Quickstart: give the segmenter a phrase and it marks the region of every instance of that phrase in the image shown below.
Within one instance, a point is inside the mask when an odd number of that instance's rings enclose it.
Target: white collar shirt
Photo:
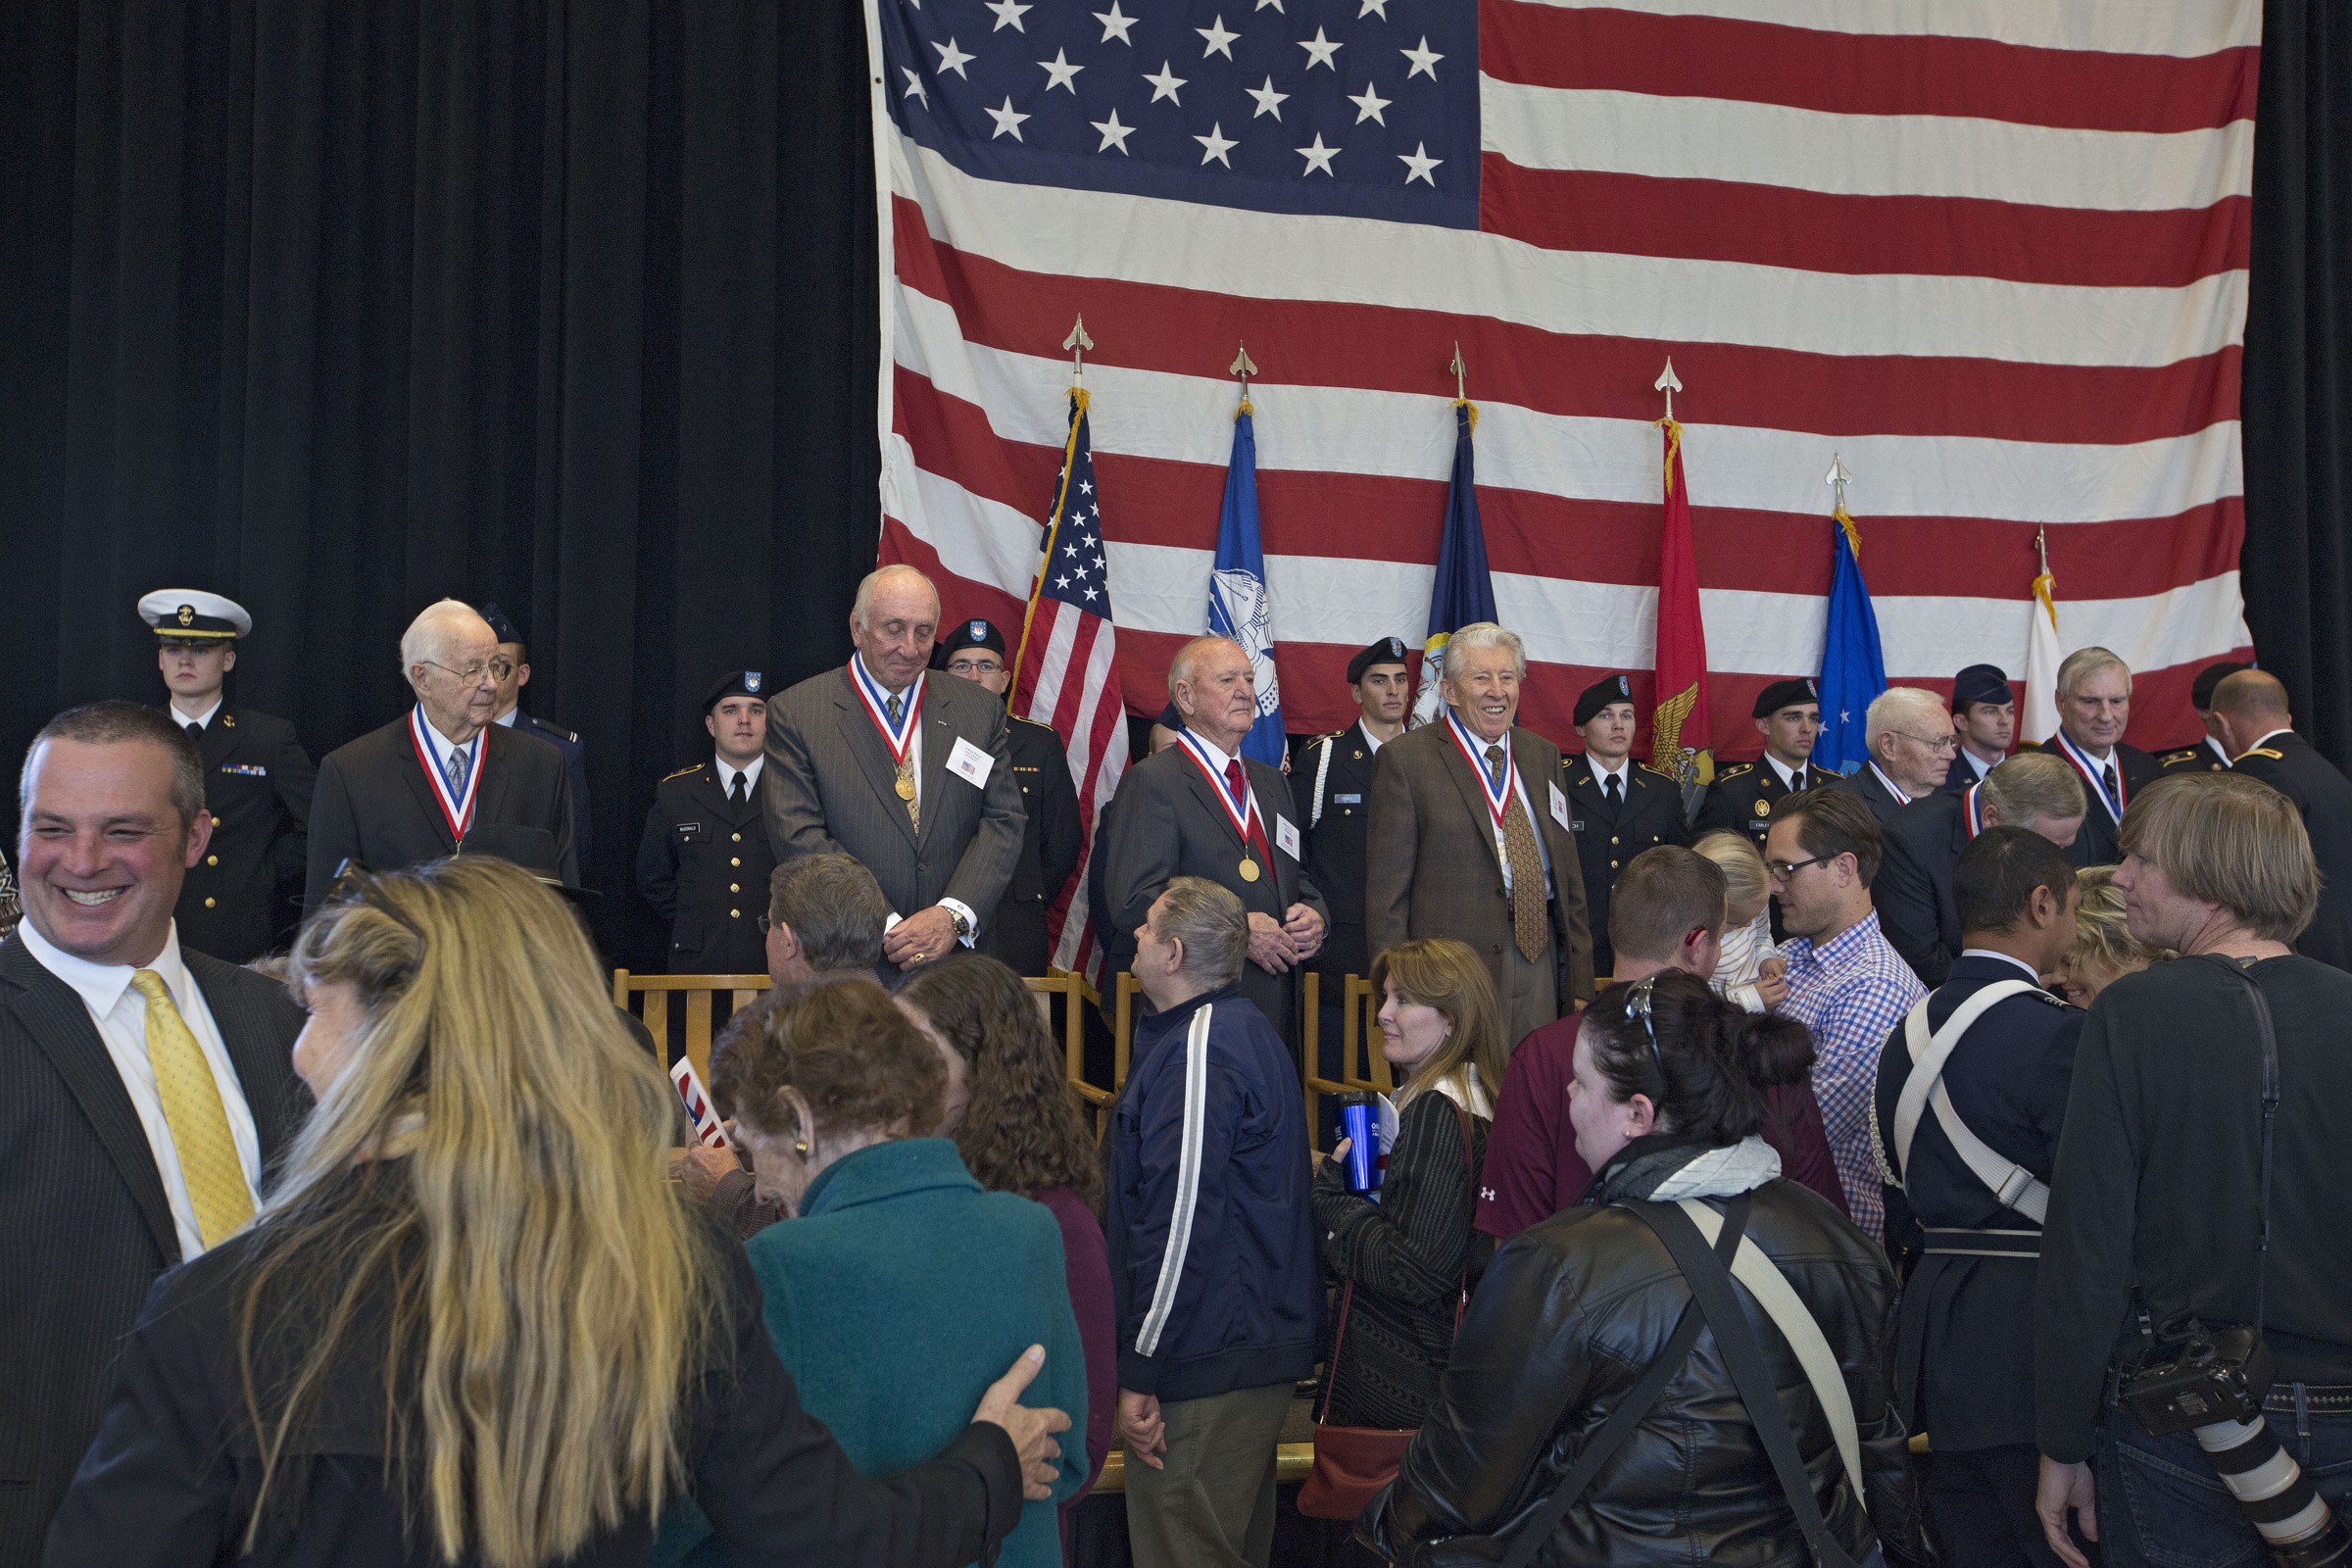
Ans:
[[[82,1000],[146,1135],[173,1220],[183,1262],[200,1254],[205,1249],[159,1093],[146,1043],[147,1000],[132,987],[133,966],[97,964],[66,953],[46,941],[28,918],[18,927],[19,937],[31,956]],[[260,1155],[256,1126],[242,1087],[204,996],[183,962],[174,924],[161,953],[143,967],[157,973],[212,1069],[240,1167],[249,1189],[259,1189]]]
[[[485,743],[483,734],[478,733],[463,747],[451,741],[438,730],[419,705],[417,710],[418,726],[422,730],[434,755],[434,765],[445,782],[449,776],[450,760],[453,756],[464,754],[466,759],[466,771],[464,776],[469,778],[471,769],[478,764],[482,749]],[[456,793],[463,797],[463,786]]]
[[[1359,719],[1357,726],[1371,752],[1376,755],[1384,742],[1370,731],[1368,724]]]
[[[1797,770],[1785,763],[1776,756],[1767,751],[1764,755],[1764,760],[1786,789],[1793,790],[1795,786],[1795,777]]]
[[[739,776],[744,779],[747,796],[756,799],[759,781],[763,768],[764,755],[754,760],[747,767],[738,769],[721,759],[713,759],[722,794],[732,795],[735,779]]]
[[[1454,719],[1459,736],[1469,744],[1482,760],[1487,746],[1500,744],[1511,765],[1514,789],[1523,809],[1527,811],[1529,823],[1537,844],[1547,890],[1551,887],[1552,857],[1523,774],[1516,768],[1510,729],[1497,743],[1484,740],[1455,714]],[[1486,818],[1494,829],[1497,857],[1501,863],[1506,894],[1514,888],[1514,869],[1510,863],[1502,824],[1493,822],[1491,810]]]
[[[184,729],[192,725],[200,729],[207,729],[223,705],[224,698],[217,695],[210,707],[194,717],[190,717],[174,707],[171,710],[172,719]]]
[[[1964,948],[1958,956],[1991,959],[2008,963],[2017,969],[2038,989],[2041,985],[2041,977],[2033,967],[2014,956],[1985,949]]]

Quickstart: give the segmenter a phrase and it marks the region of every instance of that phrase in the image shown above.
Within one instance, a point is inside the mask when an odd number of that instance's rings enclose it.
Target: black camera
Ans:
[[[2352,1562],[2352,1536],[2274,1435],[2263,1415],[2263,1402],[2275,1379],[2275,1364],[2257,1329],[2227,1325],[2215,1331],[2191,1317],[2166,1326],[2139,1371],[2120,1380],[2119,1399],[2142,1430],[2157,1438],[2189,1431],[2262,1540],[2271,1557],[2283,1568],[2332,1568]]]

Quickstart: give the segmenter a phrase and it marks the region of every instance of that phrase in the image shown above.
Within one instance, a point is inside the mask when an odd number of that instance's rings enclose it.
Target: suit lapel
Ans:
[[[946,802],[948,773],[947,762],[958,737],[952,719],[935,701],[930,684],[926,678],[923,708],[919,720],[923,738],[920,767],[920,798],[925,804],[917,836],[918,847],[927,841]]]
[[[433,783],[424,773],[424,763],[418,759],[415,735],[404,720],[395,748],[399,760],[397,765],[437,840],[445,846],[446,853],[455,853],[457,846]]]
[[[254,1120],[265,1178],[297,1128],[304,1106],[298,1102],[306,1097],[289,1069],[290,1041],[254,988],[221,984],[221,967],[202,954],[184,953],[184,960],[204,996],[221,1041],[235,1070]]]
[[[835,696],[837,727],[885,812],[913,844],[916,838],[914,824],[907,814],[905,802],[895,793],[896,767],[873,721],[852,684],[854,677],[845,663],[840,672],[840,687]]]
[[[501,814],[512,781],[511,758],[503,754],[512,749],[495,741],[493,733],[504,728],[492,723],[480,735],[480,753],[475,764],[483,770],[476,794],[473,821],[495,821],[504,819]]]
[[[1576,866],[1574,846],[1553,816],[1550,808],[1550,789],[1544,787],[1556,779],[1556,769],[1546,777],[1544,760],[1534,751],[1535,739],[1531,732],[1515,726],[1510,733],[1513,759],[1528,797],[1528,805],[1535,817],[1531,825],[1544,842],[1557,873],[1560,866]]]
[[[1283,783],[1283,775],[1271,765],[1245,760],[1245,770],[1256,799],[1271,863],[1268,868],[1274,879],[1278,911],[1286,911],[1297,899],[1297,886],[1299,870],[1297,860],[1284,855],[1277,843],[1280,812],[1271,792]]]
[[[0,976],[4,976],[7,1004],[26,1037],[43,1053],[65,1083],[102,1147],[118,1168],[167,1263],[176,1263],[180,1257],[178,1238],[152,1148],[106,1047],[79,995],[41,966],[21,942],[0,948]]]
[[[1483,784],[1464,756],[1453,735],[1448,730],[1444,737],[1446,743],[1441,749],[1442,764],[1454,784],[1477,828],[1476,837],[1485,848],[1492,863],[1499,874],[1501,867],[1500,854],[1496,841],[1493,815]]]
[[[1237,856],[1246,850],[1245,841],[1235,831],[1221,787],[1210,782],[1200,766],[1188,754],[1183,770],[1193,794],[1200,807],[1225,834],[1234,834],[1232,841]],[[1261,816],[1264,808],[1261,802]]]

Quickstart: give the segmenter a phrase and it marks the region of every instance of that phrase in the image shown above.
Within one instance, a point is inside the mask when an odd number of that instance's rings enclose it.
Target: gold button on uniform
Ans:
[[[730,866],[740,866],[740,858],[730,858]]]
[[[212,908],[216,906],[216,900],[211,897],[207,897],[204,902],[207,908]]]
[[[740,918],[740,909],[730,909],[730,918]]]
[[[208,866],[218,866],[220,858],[216,855],[208,855],[206,862]]]
[[[1621,841],[1619,837],[1613,834],[1611,841],[1613,845],[1619,844]]]
[[[740,886],[736,884],[730,884],[730,893],[740,893]]]

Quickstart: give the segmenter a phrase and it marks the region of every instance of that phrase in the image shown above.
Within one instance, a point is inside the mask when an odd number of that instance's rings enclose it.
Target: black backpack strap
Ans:
[[[1695,1301],[1686,1304],[1668,1344],[1594,1435],[1538,1513],[1509,1528],[1513,1543],[1497,1568],[1527,1568],[1601,1467],[1628,1440],[1656,1402],[1670,1379],[1685,1365],[1706,1321],[1702,1313],[1691,1309]],[[1723,1255],[1717,1269],[1728,1269],[1728,1260],[1739,1245],[1746,1218],[1743,1200],[1736,1218],[1729,1214],[1717,1245]]]
[[[1753,1328],[1734,1292],[1729,1266],[1731,1249],[1708,1247],[1695,1224],[1674,1203],[1637,1202],[1624,1205],[1654,1229],[1684,1275],[1697,1306],[1711,1328],[1737,1389],[1816,1562],[1826,1568],[1855,1568],[1854,1560],[1831,1536]],[[1727,1205],[1723,1237],[1744,1229],[1748,1198],[1743,1194]]]

